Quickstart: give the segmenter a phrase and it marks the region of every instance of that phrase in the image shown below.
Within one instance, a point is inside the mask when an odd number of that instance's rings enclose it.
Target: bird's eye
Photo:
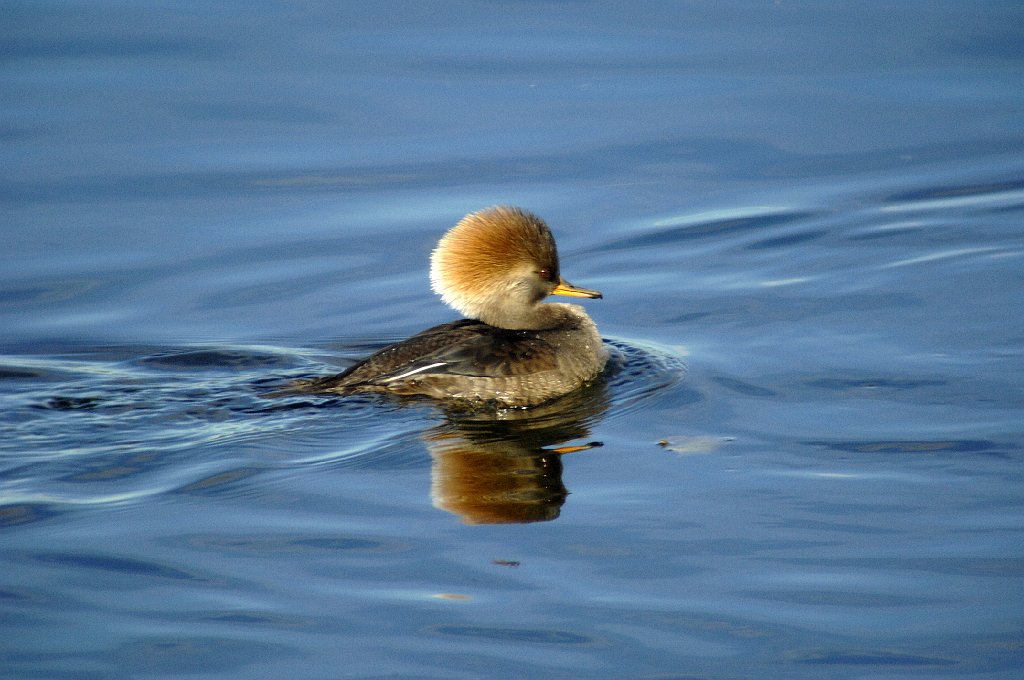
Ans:
[[[546,268],[541,268],[537,273],[540,277],[542,279],[546,281],[552,281],[552,274],[550,269]]]

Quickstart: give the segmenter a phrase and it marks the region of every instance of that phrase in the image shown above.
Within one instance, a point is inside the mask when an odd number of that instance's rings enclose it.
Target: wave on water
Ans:
[[[15,524],[41,520],[74,507],[134,501],[162,493],[244,493],[253,476],[265,471],[317,465],[398,468],[424,464],[420,434],[445,416],[432,402],[389,399],[381,395],[295,395],[271,399],[267,395],[293,379],[337,369],[333,356],[277,347],[119,347],[69,349],[48,355],[6,355],[0,359],[0,379],[5,385],[5,407],[0,418],[0,450],[6,454],[0,472],[0,523]],[[568,400],[551,409],[478,416],[486,421],[517,420],[534,428],[553,426],[552,413],[561,421],[578,416],[586,428],[592,414],[623,418],[683,382],[687,365],[675,354],[661,347],[610,339],[611,361],[602,382],[587,393],[601,398]]]

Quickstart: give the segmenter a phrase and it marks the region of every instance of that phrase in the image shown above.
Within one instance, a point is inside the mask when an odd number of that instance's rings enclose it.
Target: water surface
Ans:
[[[108,3],[14,3],[2,9],[0,216],[0,540],[3,546],[1,668],[11,678],[664,677],[1013,678],[1022,664],[1024,585],[1022,490],[1024,175],[1024,15],[1017,3],[865,3],[849,7],[792,3],[456,3],[360,8],[328,3],[221,3],[207,8]],[[545,217],[558,236],[565,277],[606,296],[587,304],[615,357],[607,376],[591,388],[537,411],[469,415],[382,397],[270,397],[275,388],[296,377],[329,374],[387,343],[455,317],[429,291],[426,262],[436,238],[466,212],[497,203],[519,204]]]

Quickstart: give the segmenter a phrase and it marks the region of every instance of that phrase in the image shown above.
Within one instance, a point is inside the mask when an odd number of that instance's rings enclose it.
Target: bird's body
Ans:
[[[556,247],[548,226],[535,216],[515,208],[499,207],[468,215],[443,237],[431,257],[431,283],[443,300],[470,318],[436,326],[381,350],[335,376],[308,381],[301,386],[302,390],[346,393],[385,392],[401,395],[421,395],[439,400],[493,404],[509,407],[533,406],[570,392],[597,378],[608,358],[596,326],[580,305],[540,302],[550,294],[597,298],[601,293],[575,287],[560,279]]]

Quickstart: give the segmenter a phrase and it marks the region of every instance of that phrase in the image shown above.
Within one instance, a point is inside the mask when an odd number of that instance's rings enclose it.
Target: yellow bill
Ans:
[[[603,297],[601,293],[596,291],[577,287],[561,279],[558,284],[552,292],[552,294],[573,297],[578,297],[594,299],[599,299]]]

